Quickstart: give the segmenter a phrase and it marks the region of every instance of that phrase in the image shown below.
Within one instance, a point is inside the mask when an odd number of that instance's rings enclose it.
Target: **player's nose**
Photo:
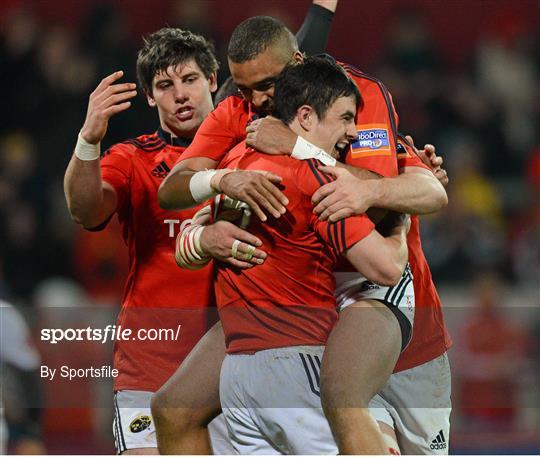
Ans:
[[[269,96],[265,92],[261,92],[253,90],[252,95],[252,103],[256,106],[254,107],[260,108],[264,106],[269,100]]]
[[[355,142],[357,139],[358,132],[357,131],[355,123],[350,123],[348,126],[347,124],[346,135],[349,142]]]
[[[180,83],[176,83],[174,86],[174,93],[175,101],[181,103],[187,101],[189,98],[189,92],[184,84]]]

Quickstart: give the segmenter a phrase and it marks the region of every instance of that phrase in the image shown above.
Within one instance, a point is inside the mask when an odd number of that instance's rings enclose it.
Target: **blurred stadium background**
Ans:
[[[481,0],[470,1],[386,0],[379,2],[340,0],[327,49],[332,55],[382,79],[392,92],[400,117],[401,131],[411,134],[418,146],[432,142],[443,157],[450,177],[448,208],[436,215],[422,218],[424,247],[445,308],[445,314],[455,344],[451,352],[454,385],[451,453],[536,453],[540,452],[540,177],[540,16],[538,0]],[[307,0],[120,0],[116,1],[76,0],[1,1],[0,73],[4,109],[0,113],[0,295],[21,309],[36,336],[45,322],[114,322],[125,278],[127,254],[115,223],[98,235],[83,232],[70,220],[63,197],[62,177],[84,117],[88,95],[103,76],[123,68],[127,81],[135,81],[135,56],[143,35],[166,25],[184,27],[213,38],[221,60],[220,82],[227,76],[225,50],[231,30],[246,17],[258,14],[274,15],[297,31],[311,2]],[[42,417],[42,434],[46,450],[52,453],[112,453],[110,385],[85,386],[69,383],[53,388],[42,386],[46,405]],[[103,147],[157,128],[157,118],[141,95],[129,111],[113,119]],[[76,359],[83,366],[93,360],[108,360],[110,346],[87,344],[58,352],[57,348],[40,347],[43,361]],[[13,429],[24,414],[25,393],[4,381],[6,413]],[[52,312],[54,306],[70,306],[70,312]],[[9,378],[9,370],[2,370],[3,379]]]

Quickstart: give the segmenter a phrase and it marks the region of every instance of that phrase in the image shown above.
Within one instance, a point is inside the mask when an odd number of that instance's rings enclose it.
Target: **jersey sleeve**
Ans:
[[[102,180],[110,184],[115,190],[117,194],[117,212],[125,208],[129,200],[131,180],[132,176],[133,160],[128,146],[119,144],[113,146],[103,154],[100,165],[101,167]]]
[[[330,245],[337,255],[342,254],[355,244],[367,236],[374,229],[374,225],[365,214],[350,217],[339,221],[335,223],[331,223],[327,221],[322,221],[312,212],[311,221],[311,225],[316,232],[326,243]],[[313,193],[321,186],[336,179],[325,173],[321,172],[318,168],[321,163],[314,159],[310,159],[303,162],[302,166],[298,168],[297,177],[298,186],[301,192],[310,200]]]
[[[305,19],[301,27],[296,36],[300,50],[308,55],[317,55],[325,51],[332,22],[335,13],[319,5],[312,4],[309,9]]]
[[[431,171],[429,167],[423,163],[414,150],[403,136],[398,137],[397,149],[398,169],[409,167],[419,167]]]
[[[240,108],[241,101],[236,97],[232,96],[227,98],[218,105],[215,110],[208,115],[199,128],[191,144],[182,154],[177,163],[189,158],[204,157],[220,162],[229,150],[244,139],[246,135],[245,130],[249,115],[245,114]]]

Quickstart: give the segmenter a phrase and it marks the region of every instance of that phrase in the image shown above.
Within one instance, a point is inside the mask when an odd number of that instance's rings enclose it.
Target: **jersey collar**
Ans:
[[[160,126],[157,131],[158,136],[163,140],[166,144],[174,146],[187,147],[191,144],[192,139],[181,137],[173,137],[170,133],[163,130],[161,126]]]

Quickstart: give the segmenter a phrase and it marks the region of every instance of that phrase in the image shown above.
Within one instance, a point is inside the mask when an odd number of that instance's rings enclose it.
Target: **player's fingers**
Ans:
[[[435,146],[431,144],[427,144],[425,145],[424,146],[424,151],[425,149],[427,155],[431,155],[430,156],[435,154],[436,150]]]
[[[121,78],[124,74],[125,73],[121,70],[120,70],[113,73],[102,79],[100,83],[99,83],[94,92],[94,94],[96,94],[100,93],[117,80]]]
[[[282,215],[287,211],[285,207],[289,202],[287,198],[279,188],[269,181],[262,181],[262,187],[268,192],[269,196],[268,198],[275,207]]]
[[[265,222],[267,219],[267,217],[259,205],[256,200],[249,195],[246,195],[242,200],[250,206],[252,210],[257,216],[261,221]]]
[[[250,194],[252,198],[256,200],[258,204],[267,210],[273,217],[278,218],[281,216],[281,208],[285,208],[261,185],[255,188],[250,190]]]
[[[278,175],[268,171],[259,170],[255,170],[255,172],[262,174],[270,181],[276,184],[278,184],[282,182],[282,177]]]
[[[248,262],[236,259],[232,257],[228,257],[224,259],[223,258],[223,262],[227,263],[238,268],[245,269],[252,268],[254,265]]]
[[[262,251],[258,250],[253,246],[249,244],[245,243],[240,243],[238,247],[237,252],[235,258],[238,260],[248,262],[257,265],[262,264],[266,258],[266,254]]]
[[[322,213],[328,208],[339,203],[344,204],[344,201],[335,193],[333,193],[325,198],[317,204],[313,210],[314,213],[318,215]]]
[[[256,142],[256,133],[248,133],[246,137],[246,144],[251,147],[255,146]]]
[[[253,121],[246,127],[246,131],[247,133],[256,132],[262,121],[262,119],[257,119]]]
[[[413,136],[408,135],[405,137],[406,139],[415,150],[416,148],[416,147],[414,143],[414,141],[412,137]]]
[[[322,200],[335,191],[336,187],[335,181],[330,183],[326,184],[321,187],[315,191],[315,192],[312,196],[312,200],[311,200],[314,205],[316,205]]]
[[[340,210],[345,209],[344,206],[345,205],[341,202],[337,202],[332,205],[328,206],[319,216],[319,219],[323,221],[329,219],[329,217]]]
[[[435,168],[437,167],[441,167],[444,161],[442,157],[438,156],[433,156],[431,159],[431,163]]]
[[[231,236],[235,239],[237,239],[243,242],[256,247],[262,246],[262,241],[258,238],[250,233],[236,226],[232,226],[235,228],[231,228]]]
[[[125,101],[131,99],[135,97],[137,93],[137,91],[131,91],[127,92],[114,95],[109,96],[107,99],[102,102],[101,107],[103,108],[107,108],[113,105],[124,102]]]
[[[104,110],[103,111],[104,116],[108,118],[112,117],[114,115],[126,110],[131,106],[131,102],[128,101],[120,104],[114,105]]]
[[[352,210],[349,208],[344,208],[337,211],[330,216],[329,216],[328,220],[333,223],[345,218],[352,216],[354,214]]]
[[[346,171],[346,170],[338,167],[322,166],[318,166],[318,169],[323,172],[331,175],[337,178],[344,173],[341,172]]]

